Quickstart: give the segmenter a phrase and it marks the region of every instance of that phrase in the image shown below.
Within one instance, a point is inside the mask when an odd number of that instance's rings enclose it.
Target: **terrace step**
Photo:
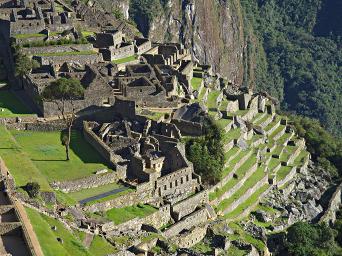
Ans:
[[[228,190],[218,197],[210,202],[214,205],[217,205],[221,201],[228,198],[236,192],[244,185],[245,181],[253,175],[257,169],[258,165],[258,164],[254,158],[252,164],[252,165],[248,163],[245,167],[244,164],[238,171],[243,172],[240,174],[239,172],[239,176],[243,176],[241,178],[239,177],[234,180],[235,179],[230,180],[226,185]],[[233,186],[229,190],[229,185]],[[225,191],[225,186],[221,189]],[[228,184],[231,182],[233,184]]]
[[[245,183],[243,187],[241,187],[239,191],[236,192],[236,194],[240,194],[241,191],[242,196],[241,196],[232,202],[226,207],[224,208],[223,213],[226,214],[230,213],[231,212],[237,208],[237,207],[243,203],[255,193],[258,189],[267,184],[268,184],[268,176],[267,174],[263,174],[265,175],[252,186],[251,188],[249,185],[247,190],[246,191],[247,186],[246,185],[247,182]],[[255,177],[250,177],[250,179],[254,178]],[[234,195],[232,195],[232,198],[234,198]]]

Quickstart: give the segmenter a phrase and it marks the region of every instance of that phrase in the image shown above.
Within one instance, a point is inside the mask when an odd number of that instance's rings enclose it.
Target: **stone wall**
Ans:
[[[265,175],[262,179],[257,182],[254,186],[250,188],[239,198],[233,202],[224,210],[224,214],[228,213],[232,211],[237,207],[244,202],[250,197],[259,189],[264,185],[268,183],[268,175]]]
[[[163,234],[166,238],[170,238],[175,236],[179,234],[181,231],[185,230],[189,230],[193,227],[197,226],[207,221],[208,217],[208,213],[206,209],[207,208],[202,208],[185,217],[180,221],[174,224],[164,231]]]
[[[277,186],[280,187],[284,185],[289,181],[292,180],[295,175],[296,175],[297,171],[297,167],[295,165],[286,176],[284,179],[279,181],[277,179]]]
[[[121,171],[116,171],[114,172],[110,171],[110,173],[104,174],[96,174],[91,176],[76,180],[71,181],[59,182],[54,182],[50,185],[55,189],[60,190],[65,193],[75,192],[84,189],[93,188],[109,184],[118,182],[120,179],[124,179],[126,175],[126,171],[124,170],[119,170]]]
[[[218,183],[214,186],[209,189],[209,192],[213,192],[217,189],[219,189],[223,187],[229,180],[233,178],[235,172],[240,166],[244,164],[247,159],[253,154],[253,151],[249,151],[244,157],[239,160],[239,161],[233,168],[226,177],[225,177]]]
[[[224,193],[221,197],[217,198],[210,202],[214,205],[218,205],[221,201],[226,199],[233,195],[234,193],[240,189],[248,178],[257,170],[258,165],[256,162],[245,174],[243,178],[233,187]]]
[[[0,120],[0,124],[6,124],[21,123],[31,123],[36,121],[38,117],[36,114],[33,114],[32,116],[8,117],[1,117]]]
[[[136,205],[140,203],[142,204],[149,203],[153,202],[153,198],[149,195],[145,193],[140,193],[136,191],[135,191],[118,197],[107,201],[83,207],[84,210],[90,212],[102,212],[109,210],[113,208],[121,208],[129,206]]]
[[[339,210],[342,204],[342,182],[336,189],[331,198],[329,201],[327,208],[324,213],[320,219],[320,222],[324,222],[328,224],[333,223],[336,221],[336,211]]]
[[[102,225],[102,231],[107,233],[107,235],[119,235],[126,232],[135,232],[140,231],[143,224],[151,226],[157,229],[158,229],[165,225],[169,222],[171,218],[170,211],[170,205],[166,205],[161,207],[157,210],[157,211],[143,218],[135,218],[133,219],[118,225],[112,222]]]
[[[190,248],[201,241],[206,236],[207,230],[207,225],[205,225],[203,226],[195,227],[195,228],[185,233],[175,237],[171,239],[172,243],[177,244],[178,247],[181,248]]]
[[[115,155],[109,147],[92,131],[90,126],[89,125],[87,121],[83,122],[83,134],[86,141],[93,146],[108,163],[112,166],[116,166]]]
[[[178,221],[185,216],[191,213],[197,208],[203,205],[209,201],[208,198],[208,190],[204,190],[184,200],[179,202],[172,206],[172,211],[171,209],[173,220],[174,218],[177,222]]]
[[[94,52],[94,54],[85,54],[73,55],[53,56],[37,56],[33,58],[36,59],[40,65],[50,65],[48,64],[52,63],[55,65],[61,65],[65,63],[65,62],[72,63],[78,63],[82,65],[88,64],[92,64],[97,63],[102,61],[102,57],[101,55]]]
[[[35,47],[23,48],[24,53],[31,55],[33,55],[41,53],[59,53],[64,52],[83,51],[91,51],[94,49],[92,44],[69,44],[67,45],[57,45],[49,46]]]
[[[175,124],[180,131],[183,136],[201,136],[203,133],[203,129],[202,124],[178,119],[173,119],[172,118],[171,123]]]

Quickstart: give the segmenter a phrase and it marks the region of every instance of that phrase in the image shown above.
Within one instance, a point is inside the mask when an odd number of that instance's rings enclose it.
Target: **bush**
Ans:
[[[192,162],[194,166],[195,172],[201,175],[203,182],[208,183],[214,183],[221,179],[223,169],[224,165],[224,158],[222,141],[222,132],[214,123],[209,117],[204,122],[204,136],[190,139],[186,142],[186,154],[188,159]]]
[[[38,196],[39,194],[40,189],[40,185],[36,182],[30,182],[26,184],[26,188],[25,188],[30,197],[34,198]]]

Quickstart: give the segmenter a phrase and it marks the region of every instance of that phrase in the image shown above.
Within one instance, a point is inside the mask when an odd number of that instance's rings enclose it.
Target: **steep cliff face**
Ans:
[[[250,56],[247,52],[247,45],[245,37],[243,16],[239,0],[118,0],[114,1],[102,0],[96,0],[102,5],[104,9],[116,15],[119,9],[123,18],[134,20],[141,33],[149,37],[152,41],[159,42],[181,42],[192,51],[193,58],[201,63],[210,64],[215,72],[219,73],[236,85],[241,85],[246,78],[246,73],[249,76],[253,75],[249,70],[251,66]]]
[[[165,3],[163,12],[154,19],[150,27],[149,36],[153,41],[164,41],[181,42],[192,51],[194,59],[204,63],[211,64],[215,72],[219,73],[226,77],[235,84],[242,84],[244,69],[243,53],[245,45],[244,41],[243,22],[239,1],[231,0],[195,0],[191,1],[187,0],[178,1],[170,0]]]
[[[187,48],[191,49],[194,59],[213,66],[214,71],[226,77],[234,84],[240,85],[243,81],[244,67],[244,51],[245,47],[243,17],[240,6],[239,0],[146,0],[142,1],[130,0],[118,0],[113,3],[120,8],[126,18],[128,11],[128,1],[131,9],[128,12],[132,14],[134,6],[139,5],[139,8],[146,3],[145,13],[140,10],[136,16],[131,18],[135,20],[137,26],[144,35],[149,37],[152,41],[159,42],[182,42]]]

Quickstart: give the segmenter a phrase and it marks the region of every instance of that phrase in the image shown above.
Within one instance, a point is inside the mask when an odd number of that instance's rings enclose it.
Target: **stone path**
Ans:
[[[93,240],[94,236],[94,234],[92,234],[86,233],[86,235],[84,239],[83,244],[86,248],[89,248]]]
[[[91,197],[84,199],[78,202],[81,204],[85,204],[92,201],[104,198],[111,195],[114,195],[120,192],[124,191],[128,189],[127,187],[123,187],[119,188],[112,190],[108,192],[103,193],[96,196]]]

